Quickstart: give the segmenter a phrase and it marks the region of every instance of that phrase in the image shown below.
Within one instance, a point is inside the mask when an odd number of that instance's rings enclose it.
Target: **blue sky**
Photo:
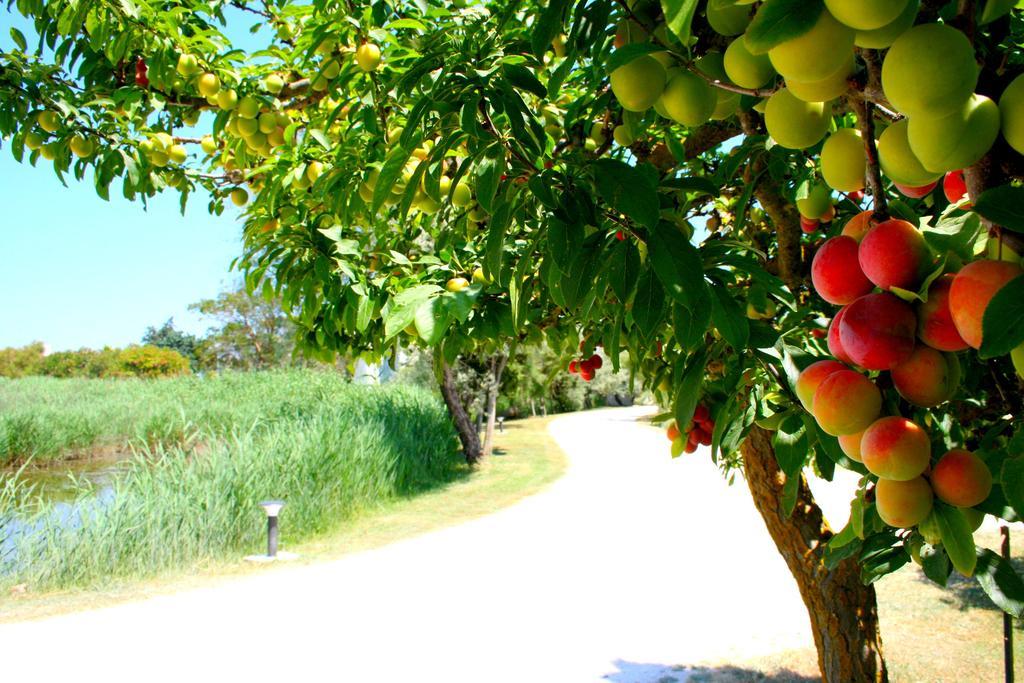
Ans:
[[[189,304],[215,295],[238,281],[238,274],[229,272],[230,261],[241,253],[241,223],[232,208],[217,218],[206,213],[207,196],[193,195],[184,218],[179,212],[177,193],[165,193],[151,201],[147,210],[139,203],[126,201],[113,186],[110,203],[98,198],[90,182],[77,183],[70,179],[67,189],[59,182],[48,161],[40,160],[37,167],[15,162],[4,140],[0,156],[0,347],[19,346],[39,340],[56,350],[136,344],[148,326],[158,326],[173,316],[176,325],[196,334],[204,331],[208,324],[187,309]],[[31,26],[21,17],[0,9],[0,46],[10,49],[9,27],[18,26],[32,42]],[[252,16],[231,17],[232,30],[243,47],[254,47],[259,39],[248,34]]]

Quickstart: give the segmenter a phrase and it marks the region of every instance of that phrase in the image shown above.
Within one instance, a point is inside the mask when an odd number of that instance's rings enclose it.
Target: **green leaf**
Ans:
[[[947,585],[948,579],[952,569],[947,553],[940,547],[936,548],[926,544],[922,548],[920,552],[922,563],[922,568],[926,576],[935,583],[943,587]]]
[[[687,351],[695,351],[703,342],[710,314],[708,313],[707,319],[699,319],[698,316],[682,305],[675,303],[672,308],[673,333],[680,346]]]
[[[659,219],[659,201],[657,191],[657,174],[652,165],[631,166],[621,161],[610,159],[601,159],[593,164],[597,190],[604,200],[614,208],[640,224],[650,228],[656,226]]]
[[[566,10],[569,5],[569,0],[551,0],[537,20],[531,38],[531,44],[534,54],[538,57],[542,56],[551,46],[553,40],[562,30],[563,18]]]
[[[665,20],[671,30],[685,46],[691,35],[691,25],[698,4],[697,0],[660,0]]]
[[[986,0],[983,10],[979,19],[979,24],[984,24],[989,23],[1003,16],[1011,11],[1014,7],[1019,5],[1018,0]]]
[[[652,340],[664,316],[665,300],[664,290],[652,271],[648,269],[639,278],[632,308],[633,317],[643,339],[648,342]]]
[[[484,262],[483,264],[485,273],[489,278],[496,279],[501,270],[505,234],[510,222],[513,205],[511,201],[502,201],[494,212],[489,221]]]
[[[652,53],[664,51],[665,47],[648,42],[629,43],[614,51],[608,61],[605,68],[609,74],[618,68],[631,62],[641,56]]]
[[[733,348],[736,352],[741,353],[747,348],[749,337],[749,321],[740,305],[730,294],[724,286],[720,285],[710,287],[712,294],[711,303],[712,321],[722,336]]]
[[[371,206],[373,212],[377,212],[390,195],[397,179],[400,175],[411,153],[401,146],[395,146],[381,168],[374,190]]]
[[[809,445],[805,425],[800,415],[795,413],[788,416],[779,426],[773,437],[773,446],[780,469],[790,478],[796,478],[807,459]]]
[[[507,79],[514,87],[531,93],[541,98],[547,98],[547,89],[528,68],[517,64],[504,64],[503,71]]]
[[[707,358],[705,351],[701,349],[692,356],[680,381],[673,403],[673,412],[678,425],[689,425],[692,421],[695,410],[700,398]]]
[[[10,29],[10,34],[12,38],[21,51],[27,51],[27,43],[25,38],[22,32],[16,28],[12,27]]]
[[[640,259],[638,251],[632,243],[628,241],[618,241],[612,248],[608,263],[609,283],[619,302],[627,302],[636,285],[640,268]]]
[[[670,297],[675,301],[695,313],[703,309],[710,311],[708,287],[704,279],[703,265],[697,250],[675,226],[663,221],[657,228],[650,233],[648,244],[649,248],[648,252],[652,265]]]
[[[958,508],[936,501],[933,511],[939,530],[943,545],[954,567],[963,575],[969,576],[973,574],[977,560],[972,532],[964,516]]]
[[[781,503],[784,513],[787,518],[792,515],[795,508],[800,481],[800,477],[788,477],[784,483],[781,498]]]
[[[992,358],[1008,354],[1024,342],[1024,275],[1021,275],[1005,285],[994,295],[985,309],[983,320],[982,343],[979,353],[980,358]]]
[[[922,232],[928,245],[940,254],[951,252],[955,254],[965,261],[973,260],[974,245],[982,228],[980,218],[974,213],[963,213],[958,215],[950,215],[942,217],[934,226],[924,226]]]
[[[1001,471],[1001,488],[1008,502],[1019,515],[1024,515],[1024,456],[1018,456],[1004,461]]]
[[[478,161],[475,169],[476,181],[476,193],[478,202],[487,211],[491,213],[494,209],[494,200],[502,176],[506,171],[506,162],[504,150],[499,143],[489,149],[486,155]]]
[[[823,0],[767,0],[759,9],[746,31],[745,44],[753,54],[764,54],[777,45],[804,35],[814,26],[824,8]]]
[[[441,304],[442,299],[435,297],[423,303],[415,310],[414,321],[417,332],[421,339],[428,345],[433,346],[440,342],[451,321],[450,317],[447,311]]]
[[[986,593],[998,607],[1017,619],[1024,617],[1024,582],[1014,569],[1011,563],[1001,556],[989,549],[979,549],[977,557],[977,565],[975,569],[975,578]]]
[[[1017,232],[1024,232],[1024,188],[1005,185],[984,191],[973,204],[973,211],[1001,227]]]

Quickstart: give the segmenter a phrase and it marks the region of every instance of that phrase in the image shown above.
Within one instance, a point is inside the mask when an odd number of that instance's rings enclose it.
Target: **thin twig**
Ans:
[[[873,197],[874,219],[878,221],[887,220],[889,216],[888,207],[880,172],[877,148],[875,141],[873,113],[874,104],[856,97],[852,97],[847,100],[857,116],[857,125],[862,137],[866,159],[866,181]]]

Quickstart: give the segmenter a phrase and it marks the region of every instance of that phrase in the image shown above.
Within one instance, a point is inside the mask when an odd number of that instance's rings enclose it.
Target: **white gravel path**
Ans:
[[[272,681],[540,683],[685,681],[686,676],[670,666],[705,661],[738,661],[813,644],[808,621],[795,586],[752,505],[744,483],[728,487],[704,450],[672,461],[663,432],[635,421],[651,409],[631,408],[573,414],[553,421],[551,431],[571,461],[566,475],[543,492],[491,516],[334,561],[259,574],[225,584],[98,610],[0,627],[0,681]],[[839,510],[849,498],[849,480],[845,480],[825,505]]]

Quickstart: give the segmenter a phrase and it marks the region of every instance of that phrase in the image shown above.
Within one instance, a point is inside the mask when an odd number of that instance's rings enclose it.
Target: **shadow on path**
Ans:
[[[664,665],[616,660],[613,664],[618,668],[618,672],[606,675],[603,680],[613,683],[820,683],[820,678],[814,678],[784,669],[767,674],[760,671],[729,665],[714,667],[695,667],[677,666],[669,667]]]

